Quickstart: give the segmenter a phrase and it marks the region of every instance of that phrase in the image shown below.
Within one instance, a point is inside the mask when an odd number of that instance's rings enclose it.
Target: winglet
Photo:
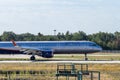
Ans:
[[[14,46],[18,46],[17,45],[14,40],[11,40]]]

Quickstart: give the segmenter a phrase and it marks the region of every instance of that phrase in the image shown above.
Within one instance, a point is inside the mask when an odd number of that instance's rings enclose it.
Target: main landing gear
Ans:
[[[36,59],[34,54],[32,54],[32,57],[31,55],[30,60],[32,60],[32,61]]]
[[[30,59],[31,60],[35,60],[35,56],[31,56]]]

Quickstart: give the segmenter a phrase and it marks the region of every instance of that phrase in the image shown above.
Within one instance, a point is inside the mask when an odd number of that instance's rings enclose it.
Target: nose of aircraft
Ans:
[[[98,51],[102,51],[103,50],[102,47],[99,46]]]

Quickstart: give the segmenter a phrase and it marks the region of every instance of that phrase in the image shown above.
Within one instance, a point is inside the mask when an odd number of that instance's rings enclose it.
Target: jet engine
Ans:
[[[54,56],[52,51],[42,51],[41,55],[39,56],[46,58],[52,58]]]

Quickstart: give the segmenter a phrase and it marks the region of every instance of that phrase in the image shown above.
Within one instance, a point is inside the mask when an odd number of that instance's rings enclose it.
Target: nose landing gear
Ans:
[[[87,53],[85,53],[85,61],[87,61],[88,60]]]

